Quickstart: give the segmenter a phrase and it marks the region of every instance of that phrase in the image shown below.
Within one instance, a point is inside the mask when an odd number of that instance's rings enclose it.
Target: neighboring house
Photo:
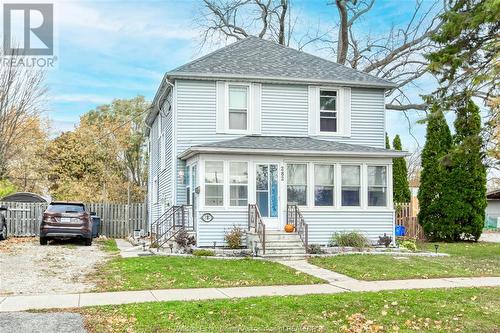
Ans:
[[[187,205],[194,210],[193,221],[198,246],[224,245],[224,233],[235,225],[261,236],[262,230],[253,223],[261,219],[269,236],[281,231],[287,222],[297,223],[304,241],[304,222],[308,225],[308,244],[327,244],[335,232],[360,231],[375,243],[382,234],[394,235],[394,213],[392,195],[392,158],[404,156],[405,152],[385,149],[385,91],[395,86],[391,82],[351,69],[321,58],[254,37],[248,37],[175,69],[167,73],[154,99],[152,108],[148,116],[150,161],[148,195],[150,221],[154,226],[173,215],[176,206]],[[255,216],[256,206],[261,216]]]
[[[487,198],[486,216],[487,220],[487,227],[493,227],[500,228],[500,189],[499,189],[488,192],[486,196]]]

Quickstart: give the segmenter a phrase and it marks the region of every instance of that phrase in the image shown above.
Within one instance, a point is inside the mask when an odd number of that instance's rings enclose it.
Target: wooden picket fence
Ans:
[[[117,203],[87,203],[86,206],[89,211],[96,213],[101,219],[99,234],[114,238],[119,238],[128,237],[136,229],[142,229],[147,232],[147,209],[146,204],[142,203],[125,204]],[[17,236],[22,237],[39,235],[39,228],[43,213],[47,206],[45,203],[29,203],[7,202],[0,202],[0,205],[6,206],[9,209],[4,213],[6,218],[8,234],[11,236]]]
[[[405,236],[418,239],[419,240],[425,240],[425,235],[421,226],[418,222],[418,219],[416,215],[416,210],[412,203],[404,203],[402,204],[395,204],[396,210],[396,225],[401,225],[405,227]]]

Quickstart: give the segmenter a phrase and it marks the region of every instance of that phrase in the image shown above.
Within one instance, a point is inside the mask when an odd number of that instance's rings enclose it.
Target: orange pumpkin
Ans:
[[[291,224],[286,224],[284,229],[286,233],[287,232],[290,233],[294,231],[295,227]]]

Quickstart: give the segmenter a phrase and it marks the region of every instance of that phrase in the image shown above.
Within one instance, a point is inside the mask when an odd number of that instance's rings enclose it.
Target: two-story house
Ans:
[[[163,223],[181,225],[180,216],[187,220],[183,222],[195,231],[198,246],[224,246],[224,233],[235,225],[257,236],[262,248],[275,235],[280,234],[287,223],[293,224],[302,241],[309,244],[327,244],[334,232],[359,231],[374,242],[385,233],[393,236],[394,214],[392,195],[392,158],[405,155],[401,152],[385,149],[385,92],[393,83],[300,51],[254,37],[248,37],[168,72],[155,97],[148,117],[150,160],[148,195],[150,222],[153,226]]]

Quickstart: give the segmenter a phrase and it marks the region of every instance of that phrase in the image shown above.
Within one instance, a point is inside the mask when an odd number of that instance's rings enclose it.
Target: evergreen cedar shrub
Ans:
[[[203,249],[196,249],[198,250],[193,250],[192,254],[195,256],[214,256],[215,254],[215,252],[211,250]]]
[[[452,145],[452,139],[451,134],[443,113],[435,103],[431,108],[427,121],[426,141],[422,153],[422,163],[421,181],[418,194],[420,209],[418,215],[418,221],[422,226],[426,237],[430,240],[446,239],[449,232],[448,228],[444,222],[446,208],[450,202],[445,201],[446,186],[445,181],[447,176],[446,171],[441,164],[441,161],[448,153]]]
[[[225,240],[229,248],[233,249],[237,249],[241,248],[241,244],[243,235],[243,230],[237,226],[233,226],[233,228],[225,233]]]
[[[335,246],[344,247],[348,247],[361,248],[369,246],[369,241],[365,236],[360,233],[352,231],[354,232],[342,233],[335,233],[332,237],[331,241],[331,245]]]
[[[481,122],[479,108],[471,101],[470,97],[465,94],[460,98],[455,99],[455,107],[456,119],[454,123],[456,133],[453,140],[443,114],[435,104],[432,108],[428,124],[425,146],[422,155],[422,165],[421,184],[419,192],[420,210],[418,218],[428,239],[454,241],[465,239],[477,241],[481,234],[484,225],[486,202],[486,171],[482,161],[483,157],[482,153]]]
[[[455,129],[454,146],[450,153],[443,159],[443,164],[446,169],[446,176],[445,183],[446,191],[443,198],[447,204],[444,208],[444,215],[443,222],[446,226],[445,238],[454,241],[464,239],[478,241],[484,226],[486,204],[486,171],[483,161],[481,129],[481,119],[479,109],[469,97],[465,96],[458,104],[455,109],[456,119],[454,123]]]
[[[411,198],[411,194],[408,181],[407,174],[408,174],[407,165],[406,161],[404,157],[393,158],[393,196],[394,202],[399,203],[405,203],[410,202]],[[396,135],[393,141],[393,146],[395,150],[402,151],[402,146],[401,141],[399,135]]]
[[[388,135],[386,131],[385,136],[385,148],[387,149],[391,149],[390,144],[389,136]]]

